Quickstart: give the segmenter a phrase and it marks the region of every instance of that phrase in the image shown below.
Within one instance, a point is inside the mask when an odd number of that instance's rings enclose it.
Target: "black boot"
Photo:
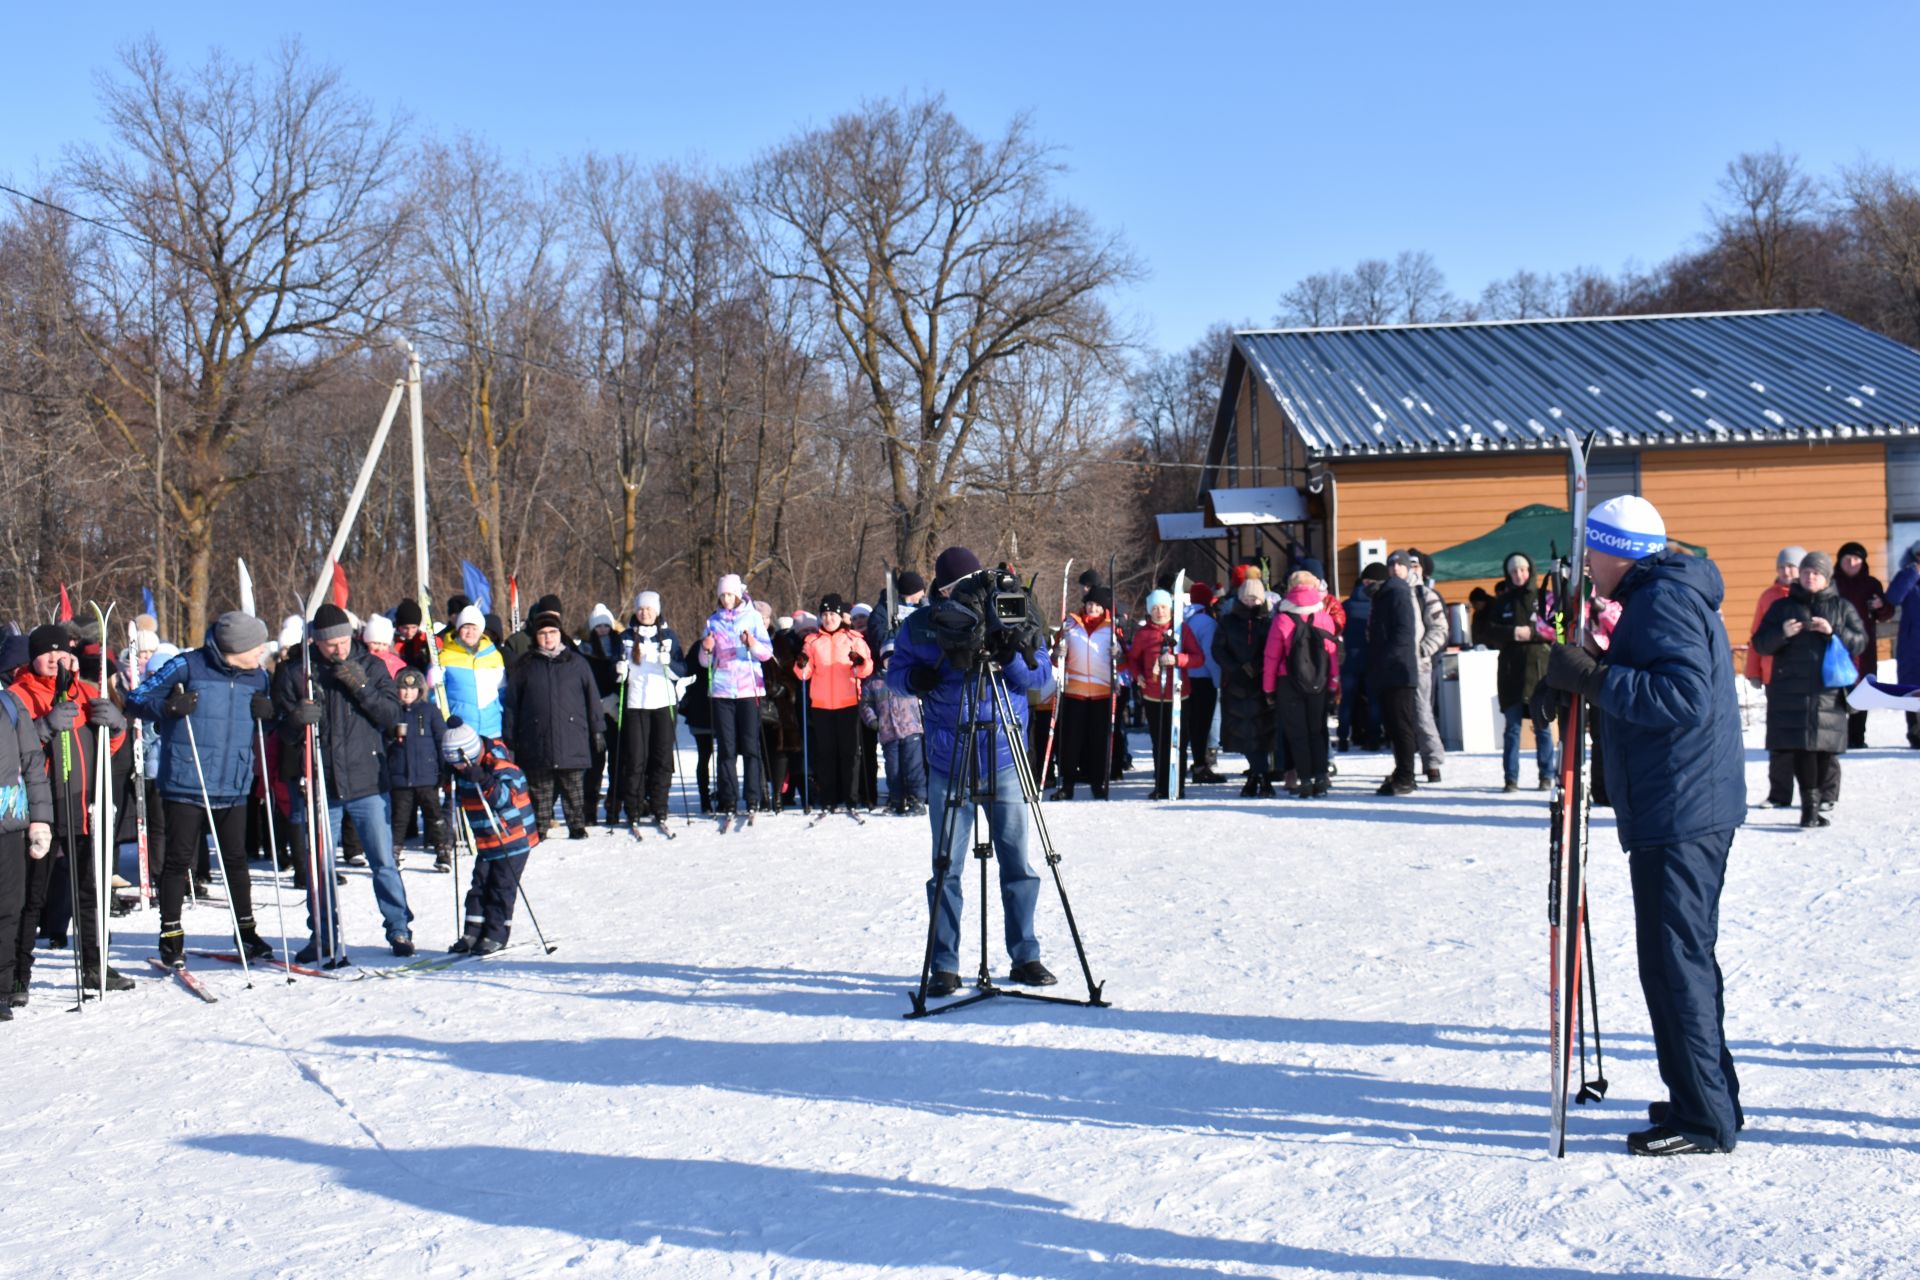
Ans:
[[[105,989],[109,991],[129,991],[135,988],[134,982],[108,965],[105,969]],[[94,963],[83,966],[82,985],[89,992],[98,991],[102,985],[99,963],[97,959]]]
[[[1811,802],[1802,803],[1799,826],[1803,828],[1822,828],[1831,826],[1831,821],[1818,811],[1817,805]]]
[[[25,1007],[29,1002],[30,995],[27,981],[17,978],[13,980],[7,1003],[8,1007]]]
[[[162,920],[158,942],[159,957],[163,964],[176,968],[184,967],[184,932],[179,922]]]
[[[1260,783],[1256,776],[1250,775],[1240,791],[1241,798],[1253,798],[1257,796]]]
[[[238,920],[240,946],[248,961],[254,961],[275,958],[275,950],[259,937],[254,920],[250,917],[243,917]]]

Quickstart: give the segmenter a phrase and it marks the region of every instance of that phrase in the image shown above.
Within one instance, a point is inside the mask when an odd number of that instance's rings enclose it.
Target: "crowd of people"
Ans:
[[[883,587],[878,608],[827,592],[814,609],[776,610],[728,573],[690,643],[663,618],[659,593],[642,590],[622,617],[600,603],[574,628],[559,598],[544,596],[517,630],[458,595],[436,635],[413,599],[363,620],[330,603],[284,623],[277,644],[257,618],[225,613],[190,650],[163,644],[152,616],[137,618],[124,650],[92,624],[56,623],[8,637],[0,655],[10,733],[0,733],[0,775],[17,777],[0,808],[0,980],[14,1009],[27,1002],[36,943],[76,946],[86,988],[132,985],[104,962],[96,903],[157,900],[159,960],[183,963],[183,904],[225,895],[239,952],[254,961],[326,964],[343,950],[332,893],[343,881],[334,863],[367,867],[390,949],[410,956],[414,929],[399,860],[411,840],[438,870],[453,870],[456,847],[476,858],[464,932],[453,949],[486,952],[507,943],[523,859],[558,826],[576,840],[600,823],[640,838],[672,839],[675,783],[682,811],[750,823],[756,813],[926,815],[934,798],[922,694],[887,677],[910,618],[929,603],[927,580],[906,570]],[[1079,600],[1045,636],[1046,668],[1022,686],[1028,773],[1053,800],[1100,799],[1133,767],[1127,729],[1145,727],[1152,750],[1150,800],[1232,781],[1216,770],[1216,749],[1245,757],[1242,798],[1325,796],[1344,752],[1388,749],[1394,761],[1377,794],[1401,797],[1442,779],[1438,657],[1451,642],[1497,649],[1505,789],[1520,789],[1523,730],[1531,727],[1538,788],[1553,786],[1556,710],[1541,693],[1557,634],[1551,583],[1523,552],[1510,555],[1495,591],[1474,593],[1469,636],[1455,634],[1428,555],[1409,547],[1364,568],[1345,600],[1330,592],[1322,565],[1296,548],[1283,575],[1254,560],[1176,600],[1163,580],[1130,624],[1097,572],[1081,576]],[[1876,629],[1920,588],[1920,543],[1887,587],[1868,572],[1865,548],[1849,542],[1834,557],[1789,546],[1754,614],[1744,675],[1767,694],[1768,804],[1791,807],[1797,785],[1803,826],[1825,826],[1840,793],[1839,755],[1864,743],[1865,713],[1850,711],[1832,665],[1836,647],[1865,675],[1874,672]],[[248,862],[271,857],[308,897],[306,946],[285,958],[260,936]],[[113,857],[95,856],[99,770],[114,801]],[[1902,608],[1897,654],[1920,675],[1920,608]],[[1604,653],[1620,605],[1594,600],[1595,646]],[[696,749],[683,777],[675,744],[683,721]],[[1180,759],[1170,760],[1175,700],[1183,720]],[[1594,798],[1605,804],[1604,755],[1596,751]],[[1908,716],[1908,743],[1920,748],[1920,717]]]

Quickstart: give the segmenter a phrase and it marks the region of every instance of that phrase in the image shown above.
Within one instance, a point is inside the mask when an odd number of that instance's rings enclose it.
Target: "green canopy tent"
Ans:
[[[1506,557],[1516,550],[1529,556],[1537,573],[1546,569],[1555,553],[1568,554],[1572,537],[1571,516],[1567,509],[1534,503],[1511,512],[1503,524],[1488,533],[1433,554],[1436,581],[1482,580],[1503,577]],[[1674,539],[1674,544],[1703,557],[1706,549]]]

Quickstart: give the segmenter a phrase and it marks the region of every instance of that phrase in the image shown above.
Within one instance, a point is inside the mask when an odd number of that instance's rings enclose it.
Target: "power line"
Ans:
[[[339,314],[354,317],[373,327],[394,330],[420,340],[514,362],[578,382],[614,387],[643,395],[644,390],[611,373],[544,359],[513,349],[448,335],[389,316],[377,316],[358,308],[340,306],[334,299],[235,273],[234,280],[251,287],[278,290],[282,294],[336,310]],[[117,225],[0,182],[0,190],[28,203],[97,228],[176,259],[182,257],[172,247],[132,229]],[[910,442],[893,437],[876,427],[864,427],[803,415],[778,415],[791,423],[845,439],[910,447]],[[1127,459],[1081,458],[1074,465],[1129,467],[1147,469],[1206,470],[1205,462],[1159,462]],[[734,412],[758,412],[754,407],[720,403],[717,407]]]

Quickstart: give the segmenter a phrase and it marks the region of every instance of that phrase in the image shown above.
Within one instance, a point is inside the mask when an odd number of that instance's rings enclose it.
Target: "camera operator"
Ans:
[[[888,687],[896,693],[918,695],[922,701],[935,872],[926,886],[935,924],[929,996],[948,996],[959,990],[958,952],[963,886],[975,818],[975,796],[958,797],[964,808],[954,815],[944,878],[940,877],[941,837],[947,833],[946,814],[962,729],[961,720],[978,660],[998,667],[1016,723],[1001,725],[993,693],[985,692],[972,712],[978,724],[975,794],[986,803],[990,835],[997,859],[1012,983],[1039,986],[1054,984],[1055,977],[1042,963],[1033,921],[1041,880],[1029,863],[1026,798],[1012,753],[1023,748],[1026,735],[1026,690],[1048,679],[1049,664],[1043,632],[1028,604],[1019,623],[990,628],[996,576],[982,572],[977,558],[964,547],[949,547],[936,560],[933,588],[937,604],[916,611],[902,627],[887,674]],[[963,606],[975,615],[985,636],[985,653],[954,652],[953,621],[969,622]],[[988,597],[984,611],[974,603],[981,596]]]

